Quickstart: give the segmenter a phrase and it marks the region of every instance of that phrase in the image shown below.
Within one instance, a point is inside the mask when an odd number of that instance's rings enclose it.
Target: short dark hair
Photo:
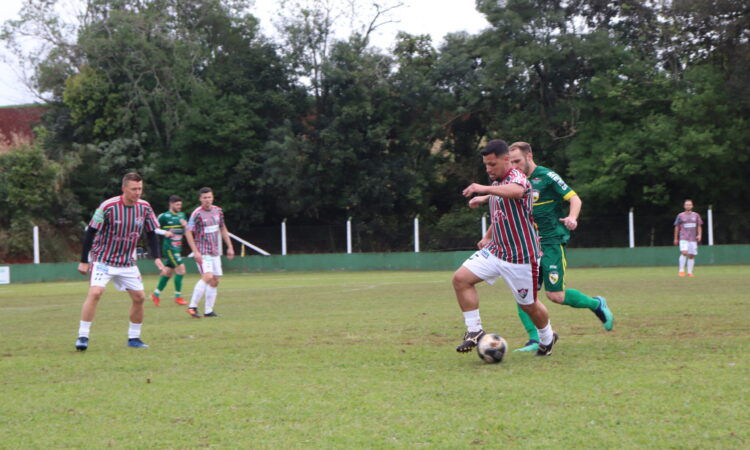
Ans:
[[[504,141],[499,139],[495,139],[490,141],[485,147],[480,150],[480,154],[483,156],[486,156],[490,154],[493,154],[497,156],[501,156],[509,153],[508,144]]]
[[[122,179],[122,186],[125,186],[127,182],[132,181],[137,182],[141,182],[143,181],[143,177],[139,174],[135,172],[132,172],[125,174],[123,178]]]
[[[214,191],[209,187],[203,187],[199,189],[199,196],[206,193],[211,193]]]
[[[532,148],[530,144],[526,142],[520,141],[516,142],[515,142],[510,145],[509,150],[513,150],[517,148],[526,154],[532,152]]]
[[[168,200],[171,205],[171,203],[182,202],[182,198],[180,196],[176,195],[171,195]]]

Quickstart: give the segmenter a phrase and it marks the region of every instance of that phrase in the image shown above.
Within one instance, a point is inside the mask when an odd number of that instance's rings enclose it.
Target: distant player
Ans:
[[[583,202],[571,187],[566,184],[560,176],[550,169],[535,164],[530,144],[523,142],[517,142],[510,145],[510,159],[513,166],[527,176],[533,188],[533,216],[538,229],[541,243],[542,257],[540,262],[539,289],[544,285],[547,297],[556,303],[573,307],[590,309],[601,321],[605,330],[612,330],[614,318],[604,298],[599,296],[590,297],[577,290],[565,287],[566,264],[566,244],[570,236],[570,231],[577,229],[577,220]],[[539,338],[535,327],[529,316],[519,307],[517,312],[530,338],[525,346],[515,351],[537,351]],[[485,199],[476,197],[469,206],[475,207]],[[565,200],[571,204],[567,215],[562,211]]]
[[[223,274],[221,260],[221,244],[222,238],[227,247],[226,255],[228,259],[234,258],[234,252],[227,228],[225,224],[223,210],[217,206],[213,205],[214,197],[212,189],[208,187],[204,187],[199,190],[200,206],[194,210],[189,219],[185,235],[201,275],[201,279],[195,285],[187,312],[194,318],[200,318],[198,310],[198,304],[205,293],[205,311],[203,317],[218,317],[214,310],[217,293],[217,287]]]
[[[90,287],[82,309],[78,337],[75,346],[78,351],[84,351],[88,349],[91,324],[94,318],[97,306],[107,284],[112,281],[118,290],[128,292],[132,300],[128,333],[128,347],[143,348],[149,347],[140,340],[144,311],[145,293],[139,270],[135,263],[134,254],[138,240],[145,229],[150,250],[155,259],[156,266],[165,274],[165,267],[160,258],[158,240],[156,236],[159,224],[149,203],[140,199],[143,191],[143,179],[138,173],[127,173],[122,180],[122,195],[104,201],[95,212],[85,232],[82,254],[78,270],[81,274],[88,274],[90,269]]]
[[[701,240],[702,236],[702,228],[703,222],[699,214],[693,211],[693,204],[692,200],[688,199],[684,201],[684,211],[678,214],[674,222],[674,245],[679,245],[680,252],[679,261],[679,270],[678,274],[681,278],[685,276],[685,266],[687,262],[687,277],[694,277],[693,271],[695,262],[695,256],[698,252],[698,244]]]
[[[479,250],[473,255],[454,273],[452,282],[467,328],[462,343],[455,349],[459,352],[468,352],[475,347],[484,333],[479,312],[479,300],[475,285],[482,281],[492,284],[501,276],[511,289],[517,303],[531,318],[537,329],[540,341],[536,355],[549,356],[558,337],[551,327],[547,309],[537,298],[537,286],[539,251],[537,234],[532,216],[532,187],[525,175],[511,165],[507,143],[501,140],[492,140],[480,151],[488,176],[492,182],[491,186],[472,184],[462,191],[465,198],[474,195],[489,195],[491,224],[484,237],[478,244]]]
[[[160,277],[157,287],[150,296],[156,306],[160,306],[160,296],[161,292],[166,286],[171,276],[176,273],[174,280],[175,289],[174,298],[175,303],[182,305],[187,305],[182,295],[182,284],[185,273],[185,267],[181,256],[182,250],[182,242],[187,222],[186,214],[182,210],[182,199],[176,195],[169,196],[169,210],[159,215],[157,219],[161,228],[165,230],[169,231],[173,234],[170,238],[164,237],[162,245],[162,255],[163,261],[167,268],[167,274]]]

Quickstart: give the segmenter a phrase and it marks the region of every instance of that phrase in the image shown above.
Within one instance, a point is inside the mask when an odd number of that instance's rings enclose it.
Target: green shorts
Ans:
[[[165,254],[162,258],[163,263],[168,267],[172,268],[176,268],[184,263],[181,257],[181,253],[170,249],[166,250]]]
[[[546,292],[559,292],[564,290],[564,279],[566,267],[566,263],[565,244],[546,244],[542,243],[541,247],[543,254],[539,267],[538,289],[541,289],[543,283]]]

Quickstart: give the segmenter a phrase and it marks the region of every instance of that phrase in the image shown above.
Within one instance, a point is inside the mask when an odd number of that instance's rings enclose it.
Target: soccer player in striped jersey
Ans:
[[[182,283],[185,273],[185,267],[181,256],[184,231],[187,224],[186,216],[182,209],[182,199],[176,195],[169,196],[169,210],[159,215],[157,219],[161,228],[170,231],[174,236],[163,239],[162,250],[163,261],[167,268],[167,275],[161,276],[155,289],[151,295],[152,300],[156,306],[160,306],[160,296],[161,292],[166,286],[173,273],[176,273],[174,280],[175,287],[174,298],[175,303],[182,305],[187,305],[182,295]]]
[[[547,308],[537,299],[537,286],[539,251],[539,244],[532,214],[532,191],[531,184],[523,173],[512,166],[507,144],[500,139],[491,141],[480,151],[488,176],[492,182],[490,186],[473,183],[461,192],[466,197],[489,194],[491,225],[478,245],[479,250],[475,253],[454,273],[452,282],[467,328],[461,344],[455,349],[459,352],[468,352],[473,349],[484,334],[479,311],[479,299],[475,285],[483,280],[492,285],[501,276],[510,288],[518,305],[530,316],[540,337],[540,344],[536,354],[540,356],[549,356],[558,337],[551,327]]]
[[[155,263],[164,275],[165,267],[160,258],[158,240],[155,233],[159,230],[155,215],[149,203],[141,199],[143,188],[143,179],[138,173],[127,173],[122,180],[122,195],[104,201],[95,212],[85,232],[81,260],[77,270],[83,275],[90,274],[90,286],[82,310],[76,349],[80,351],[88,350],[90,329],[98,303],[109,281],[120,291],[127,291],[131,298],[130,318],[127,346],[137,348],[149,347],[141,341],[141,327],[143,322],[145,293],[140,273],[134,258],[137,243],[144,229],[150,250],[155,259]]]
[[[187,312],[194,318],[200,318],[198,310],[198,304],[205,293],[205,309],[203,317],[218,317],[214,310],[220,278],[223,274],[221,259],[221,244],[222,238],[227,247],[226,255],[228,259],[234,258],[234,251],[224,219],[224,215],[221,208],[213,204],[214,196],[212,189],[208,187],[204,187],[199,190],[200,206],[194,210],[189,219],[185,235],[202,278],[195,285]]]
[[[687,264],[687,277],[694,277],[693,271],[695,262],[695,256],[698,252],[698,244],[701,240],[703,222],[699,214],[693,211],[693,201],[687,198],[683,203],[684,211],[678,214],[674,222],[674,245],[679,245],[680,252],[679,261],[679,270],[678,274],[681,278],[685,276],[685,267]]]

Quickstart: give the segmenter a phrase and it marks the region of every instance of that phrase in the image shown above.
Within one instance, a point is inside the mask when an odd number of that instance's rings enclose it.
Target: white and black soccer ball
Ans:
[[[503,338],[496,334],[485,334],[479,341],[477,345],[477,353],[480,359],[487,363],[500,363],[503,359],[508,347],[506,342]]]

